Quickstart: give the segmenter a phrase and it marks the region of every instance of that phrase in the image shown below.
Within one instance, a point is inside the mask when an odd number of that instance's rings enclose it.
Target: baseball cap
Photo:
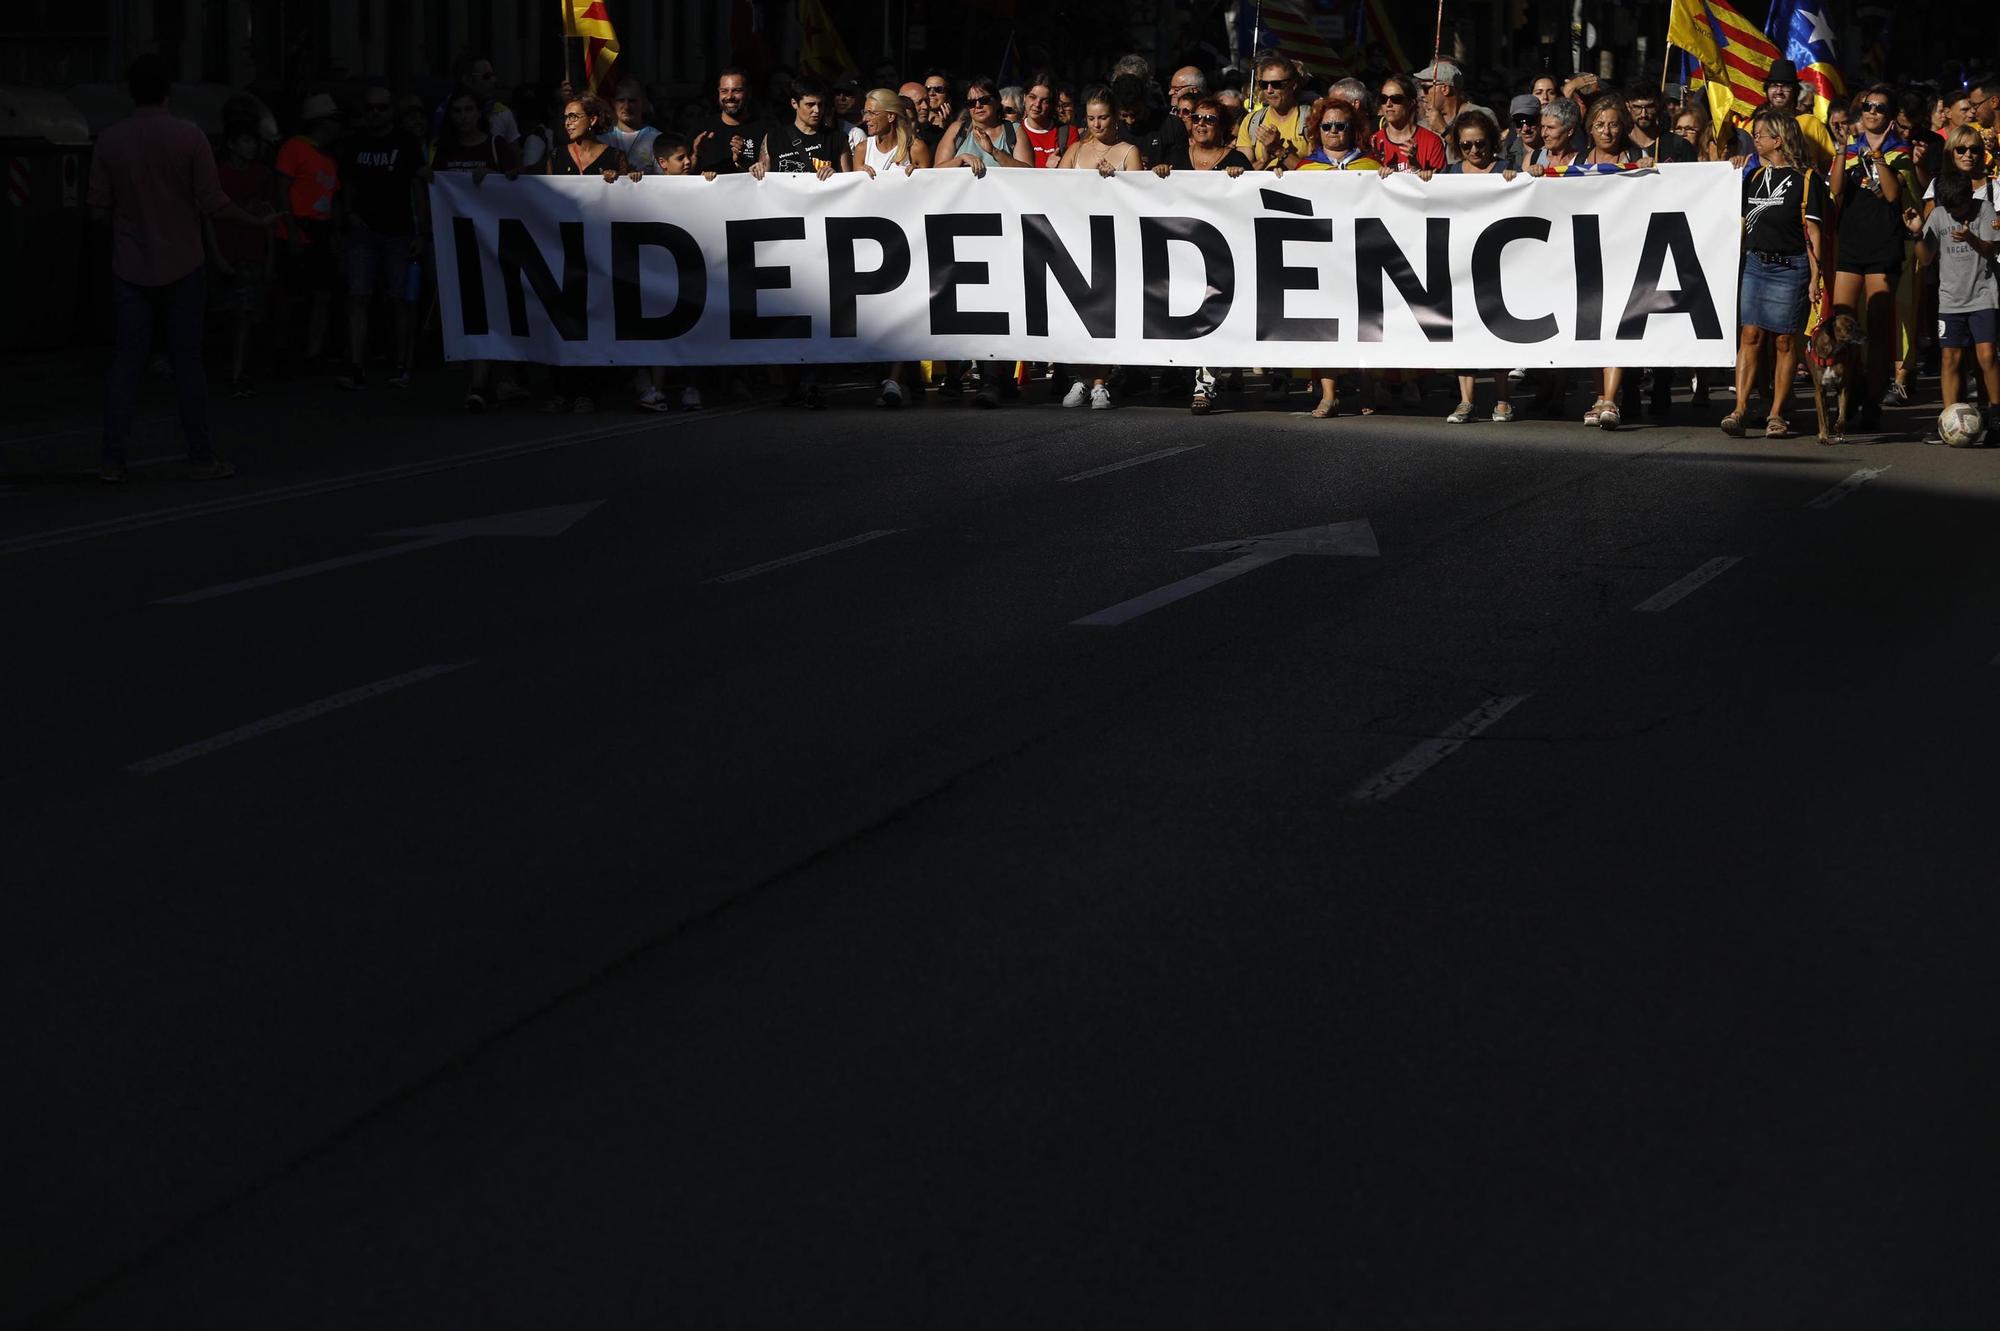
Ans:
[[[1512,98],[1509,108],[1509,118],[1528,116],[1539,118],[1543,106],[1532,94],[1521,94]]]
[[[1462,88],[1464,84],[1464,75],[1456,64],[1447,60],[1440,60],[1415,72],[1415,78],[1421,83],[1440,82],[1456,88]]]
[[[319,93],[307,97],[302,106],[301,119],[306,122],[324,119],[339,118],[340,112],[337,104],[331,94]]]

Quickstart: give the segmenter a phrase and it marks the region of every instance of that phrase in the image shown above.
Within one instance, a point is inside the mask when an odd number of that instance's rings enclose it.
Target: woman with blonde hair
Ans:
[[[873,178],[899,170],[905,175],[933,165],[930,149],[915,132],[914,117],[901,95],[891,88],[875,88],[866,95],[860,114],[864,136],[856,145],[855,169]],[[898,408],[905,404],[904,382],[910,379],[908,363],[886,365],[875,405],[885,408]]]

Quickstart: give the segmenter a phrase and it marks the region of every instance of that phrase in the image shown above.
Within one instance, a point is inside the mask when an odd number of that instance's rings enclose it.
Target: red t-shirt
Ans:
[[[1385,166],[1398,171],[1424,170],[1443,171],[1447,163],[1445,144],[1441,136],[1422,126],[1415,126],[1414,136],[1407,145],[1396,143],[1389,138],[1386,129],[1379,129],[1372,138],[1373,155]]]
[[[273,173],[270,167],[256,161],[243,167],[224,160],[218,163],[217,173],[220,184],[231,200],[253,215],[264,216],[272,211],[272,192]],[[218,218],[214,224],[217,246],[222,258],[232,265],[261,263],[267,257],[267,231]]]
[[[332,218],[334,194],[340,189],[338,163],[304,135],[297,135],[281,146],[276,159],[276,171],[290,179],[289,203],[292,215],[307,220],[327,221]]]
[[[1068,143],[1076,137],[1073,132],[1066,134],[1064,126],[1056,125],[1041,131],[1034,130],[1023,121],[1019,124],[1033,152],[1035,167],[1056,167]]]

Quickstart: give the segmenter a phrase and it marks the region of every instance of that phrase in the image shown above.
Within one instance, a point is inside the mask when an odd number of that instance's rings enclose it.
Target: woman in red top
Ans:
[[[1379,96],[1383,124],[1373,135],[1370,144],[1372,155],[1389,171],[1442,171],[1447,164],[1445,144],[1440,135],[1416,123],[1417,93],[1414,83],[1403,75],[1393,73],[1383,80]]]

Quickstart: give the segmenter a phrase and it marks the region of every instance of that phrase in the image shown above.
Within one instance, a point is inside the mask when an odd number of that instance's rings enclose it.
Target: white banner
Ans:
[[[1345,172],[1120,174],[1032,169],[834,176],[602,179],[439,175],[432,187],[441,308],[448,356],[583,365],[705,365],[999,359],[1091,364],[1331,367],[1712,366],[1734,364],[1740,229],[1739,174],[1725,162],[1576,178],[1378,175]]]

